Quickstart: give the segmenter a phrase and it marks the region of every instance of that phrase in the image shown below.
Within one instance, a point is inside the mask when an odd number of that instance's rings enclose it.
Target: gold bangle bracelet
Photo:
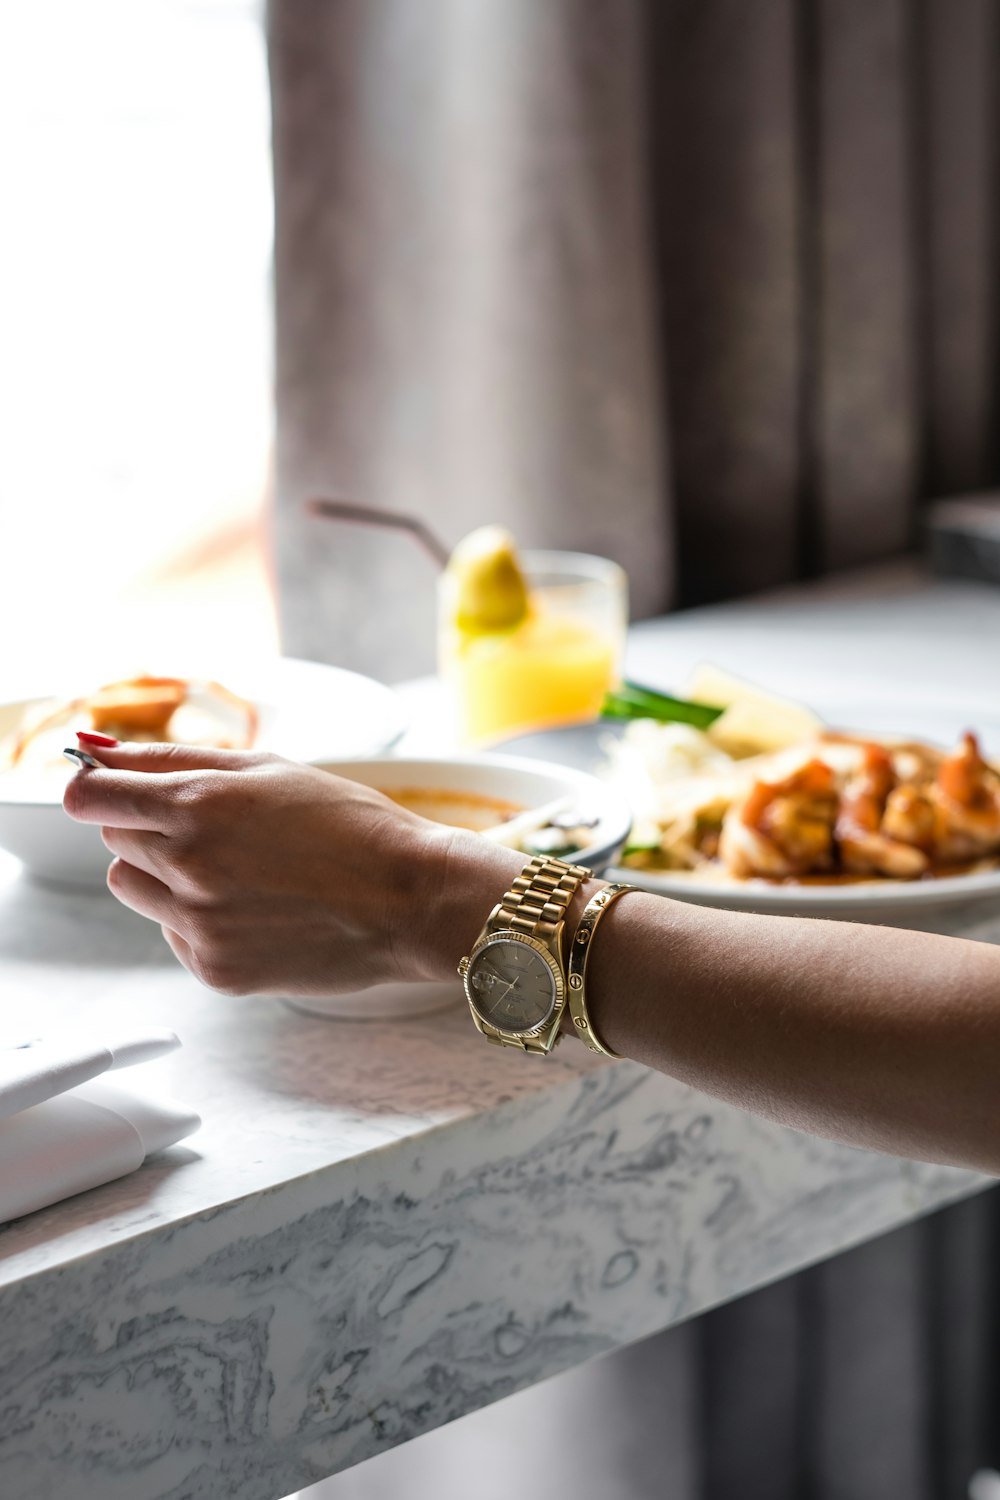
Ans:
[[[606,885],[589,901],[582,914],[571,947],[568,965],[568,1007],[576,1035],[590,1050],[620,1061],[621,1056],[609,1048],[600,1040],[591,1023],[586,1002],[586,972],[593,935],[602,917],[613,903],[635,887],[623,883]]]

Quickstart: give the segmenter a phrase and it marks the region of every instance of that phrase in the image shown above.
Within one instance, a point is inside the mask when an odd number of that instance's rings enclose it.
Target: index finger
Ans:
[[[178,793],[189,786],[197,772],[149,773],[101,768],[81,770],[69,781],[64,792],[63,805],[68,815],[78,821],[151,832],[170,833],[178,823]]]

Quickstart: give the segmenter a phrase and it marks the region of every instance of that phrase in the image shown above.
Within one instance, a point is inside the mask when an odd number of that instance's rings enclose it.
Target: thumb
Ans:
[[[237,771],[259,763],[260,753],[174,743],[122,742],[86,731],[76,731],[80,747],[104,767],[150,773],[213,769]]]

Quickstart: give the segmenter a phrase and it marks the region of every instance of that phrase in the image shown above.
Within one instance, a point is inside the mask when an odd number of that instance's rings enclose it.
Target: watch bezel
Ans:
[[[524,1038],[535,1038],[546,1032],[560,1016],[566,1002],[567,992],[566,978],[562,966],[547,944],[541,940],[512,929],[500,929],[476,944],[473,949],[462,977],[466,997],[477,1025],[484,1026],[502,1036]],[[498,1026],[484,1018],[477,1008],[470,989],[470,974],[477,959],[492,946],[512,941],[530,947],[546,962],[554,981],[554,996],[551,1007],[544,1019],[524,1031]]]

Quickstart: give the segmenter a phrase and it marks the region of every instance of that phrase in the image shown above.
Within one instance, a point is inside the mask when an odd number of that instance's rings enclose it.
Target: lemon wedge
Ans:
[[[750,682],[732,675],[707,662],[697,667],[687,686],[686,693],[694,702],[707,702],[725,710],[709,727],[706,734],[713,744],[735,758],[777,751],[814,738],[824,730],[822,720],[804,705],[763,691]]]
[[[453,550],[445,571],[446,607],[451,620],[458,629],[467,634],[476,635],[513,629],[527,617],[529,605],[529,595],[513,536],[503,528],[492,525],[479,528],[468,535]]]

